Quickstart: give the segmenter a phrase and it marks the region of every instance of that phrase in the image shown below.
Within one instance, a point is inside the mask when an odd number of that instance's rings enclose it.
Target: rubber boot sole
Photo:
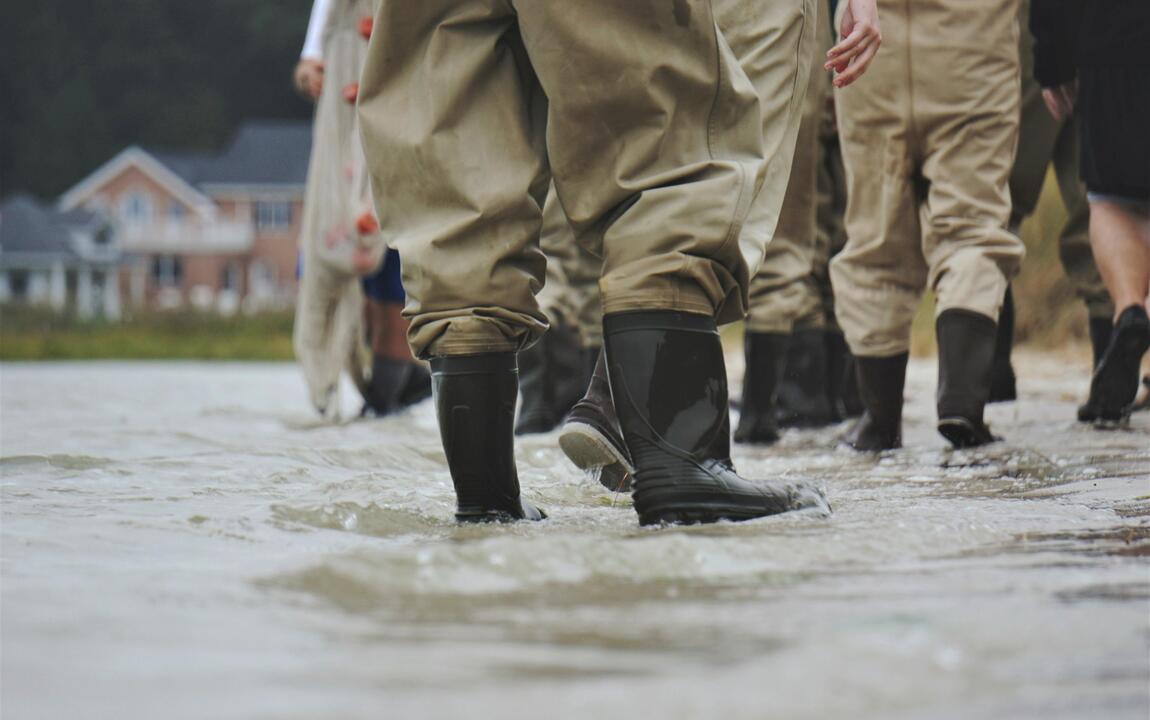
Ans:
[[[833,511],[822,492],[812,488],[796,488],[775,500],[772,508],[760,503],[750,505],[718,499],[704,499],[681,487],[670,486],[653,494],[649,486],[643,486],[643,496],[636,501],[640,526],[709,524],[721,521],[742,522],[802,510],[816,510],[828,515]],[[700,488],[703,492],[707,492],[707,488]]]
[[[506,511],[501,510],[460,512],[455,513],[456,521],[461,524],[477,524],[527,522],[544,520],[548,518],[548,514],[538,507],[531,506],[534,511],[538,513],[538,517],[518,517]]]
[[[629,492],[631,488],[631,476],[634,470],[630,462],[607,438],[603,433],[590,425],[578,422],[569,422],[564,427],[558,441],[561,449],[571,462],[584,471],[599,470],[599,482],[611,492]]]
[[[750,512],[745,510],[721,506],[707,507],[694,506],[690,508],[676,509],[665,509],[643,513],[639,515],[639,526],[670,525],[687,525],[710,524],[722,521],[741,522],[753,520],[765,517],[762,513]]]
[[[957,449],[977,447],[989,444],[999,440],[984,427],[980,427],[966,418],[960,417],[950,417],[940,419],[937,426],[940,434],[945,438]]]

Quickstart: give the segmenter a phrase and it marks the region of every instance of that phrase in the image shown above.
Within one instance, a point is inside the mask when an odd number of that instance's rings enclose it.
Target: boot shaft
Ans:
[[[605,343],[612,395],[625,440],[637,466],[644,464],[638,456],[653,445],[666,445],[697,460],[714,459],[730,462],[729,399],[723,352],[714,320],[707,316],[683,313],[654,311],[612,314],[604,318]]]
[[[910,354],[901,353],[888,358],[854,358],[854,370],[859,390],[859,397],[867,414],[885,427],[901,428],[903,421],[903,392],[906,387],[906,364],[910,359]]]
[[[442,441],[458,500],[457,518],[461,520],[518,519],[524,516],[514,458],[513,430],[518,389],[518,378],[515,353],[492,353],[479,355],[431,358],[433,391]]]
[[[744,371],[742,412],[767,412],[774,413],[779,387],[783,377],[790,340],[790,334],[746,332],[744,339],[745,373]]]
[[[997,327],[994,321],[980,314],[963,310],[947,310],[939,315],[936,324],[939,353],[937,402],[939,418],[960,417],[978,424],[982,423],[984,410],[989,394],[996,347]]]

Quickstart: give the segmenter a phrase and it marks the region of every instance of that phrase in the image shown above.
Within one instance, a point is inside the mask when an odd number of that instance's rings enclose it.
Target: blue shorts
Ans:
[[[390,248],[386,253],[383,264],[375,274],[367,276],[362,279],[362,285],[365,295],[372,300],[379,302],[404,302],[406,297],[401,278],[401,264],[400,257],[397,251]]]

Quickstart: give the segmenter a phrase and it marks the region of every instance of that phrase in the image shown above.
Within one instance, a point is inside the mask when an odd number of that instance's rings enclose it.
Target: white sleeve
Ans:
[[[323,40],[330,13],[331,0],[314,0],[304,45],[301,55],[301,59],[323,60]]]

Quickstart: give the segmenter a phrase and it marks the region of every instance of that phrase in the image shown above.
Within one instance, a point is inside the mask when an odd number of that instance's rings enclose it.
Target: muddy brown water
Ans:
[[[832,448],[841,428],[789,433],[775,449],[736,448],[735,460],[747,476],[813,479],[824,487],[836,511],[831,517],[798,514],[743,524],[640,530],[626,496],[614,497],[564,462],[552,435],[527,438],[518,449],[525,493],[552,514],[544,524],[458,528],[451,522],[452,492],[429,404],[385,420],[324,427],[309,416],[299,372],[292,365],[95,363],[0,366],[0,711],[4,718],[530,718],[1137,718],[1150,717],[1150,415],[1142,414],[1123,430],[1100,433],[1073,423],[1074,402],[1085,389],[1084,368],[1054,357],[1028,356],[1022,365],[1021,402],[993,407],[990,421],[1008,441],[979,451],[951,452],[933,430],[934,363],[911,363],[905,450],[874,458]]]

